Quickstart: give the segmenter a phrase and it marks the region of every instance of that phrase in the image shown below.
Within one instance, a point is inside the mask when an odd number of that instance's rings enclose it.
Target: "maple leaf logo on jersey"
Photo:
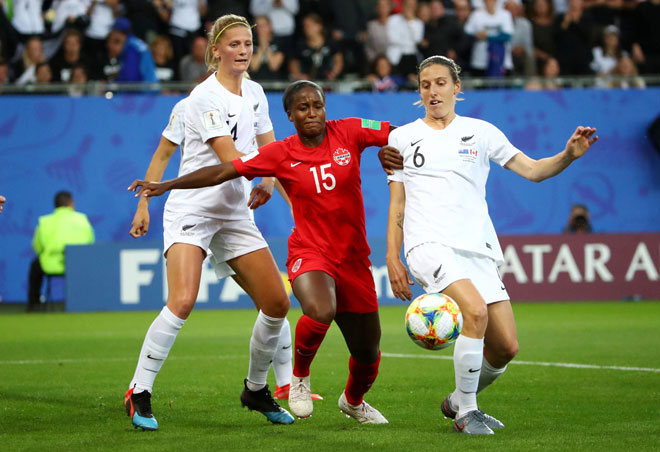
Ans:
[[[333,153],[333,158],[335,162],[341,166],[345,166],[349,164],[351,159],[351,155],[349,151],[347,149],[341,148],[337,148]]]
[[[302,258],[298,258],[300,259],[297,259],[291,269],[292,274],[293,273],[295,273],[299,270],[302,263]]]

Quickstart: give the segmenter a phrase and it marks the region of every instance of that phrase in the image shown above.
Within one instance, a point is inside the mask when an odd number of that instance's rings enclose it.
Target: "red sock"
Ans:
[[[315,355],[321,344],[330,326],[314,320],[306,315],[302,315],[297,324],[295,334],[295,348],[294,357],[295,355],[293,374],[298,377],[305,377],[310,375],[310,367]]]
[[[376,379],[378,373],[380,358],[380,350],[378,360],[372,363],[366,363],[357,361],[351,356],[349,360],[349,376],[345,391],[346,399],[349,404],[356,406],[362,404],[364,395],[368,392],[373,383]]]

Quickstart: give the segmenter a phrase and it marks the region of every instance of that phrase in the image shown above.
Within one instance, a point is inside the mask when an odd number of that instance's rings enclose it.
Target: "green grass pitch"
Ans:
[[[507,425],[493,437],[469,437],[452,433],[450,421],[443,419],[439,408],[443,397],[454,387],[451,349],[438,352],[423,351],[409,340],[403,327],[404,305],[380,309],[383,329],[380,375],[366,399],[389,419],[390,425],[362,426],[340,414],[336,402],[346,382],[348,354],[337,327],[333,325],[312,366],[312,389],[326,398],[316,403],[313,416],[289,426],[270,425],[262,415],[240,407],[239,396],[248,365],[248,344],[255,311],[193,311],[157,380],[152,406],[161,428],[157,433],[134,430],[122,406],[124,390],[131,379],[143,337],[156,313],[12,314],[0,316],[0,450],[5,451],[262,451],[438,450],[443,451],[660,451],[660,302],[600,303],[514,304],[521,350],[505,375],[479,396],[480,407]],[[293,326],[301,311],[295,310],[288,314]]]

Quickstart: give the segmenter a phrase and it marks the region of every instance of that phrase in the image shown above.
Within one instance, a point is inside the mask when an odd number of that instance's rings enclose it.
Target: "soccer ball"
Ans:
[[[453,344],[458,337],[462,328],[463,320],[459,307],[453,299],[446,295],[438,293],[420,295],[412,302],[406,312],[405,318],[406,330],[413,342],[423,348],[431,350],[437,350],[445,348]]]

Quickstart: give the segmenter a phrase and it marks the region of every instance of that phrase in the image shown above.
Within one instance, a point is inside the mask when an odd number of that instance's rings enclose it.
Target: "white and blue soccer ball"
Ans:
[[[406,331],[414,343],[423,348],[431,350],[443,349],[453,344],[460,334],[463,323],[463,317],[457,304],[453,299],[446,295],[438,293],[420,295],[410,304],[405,316]]]

